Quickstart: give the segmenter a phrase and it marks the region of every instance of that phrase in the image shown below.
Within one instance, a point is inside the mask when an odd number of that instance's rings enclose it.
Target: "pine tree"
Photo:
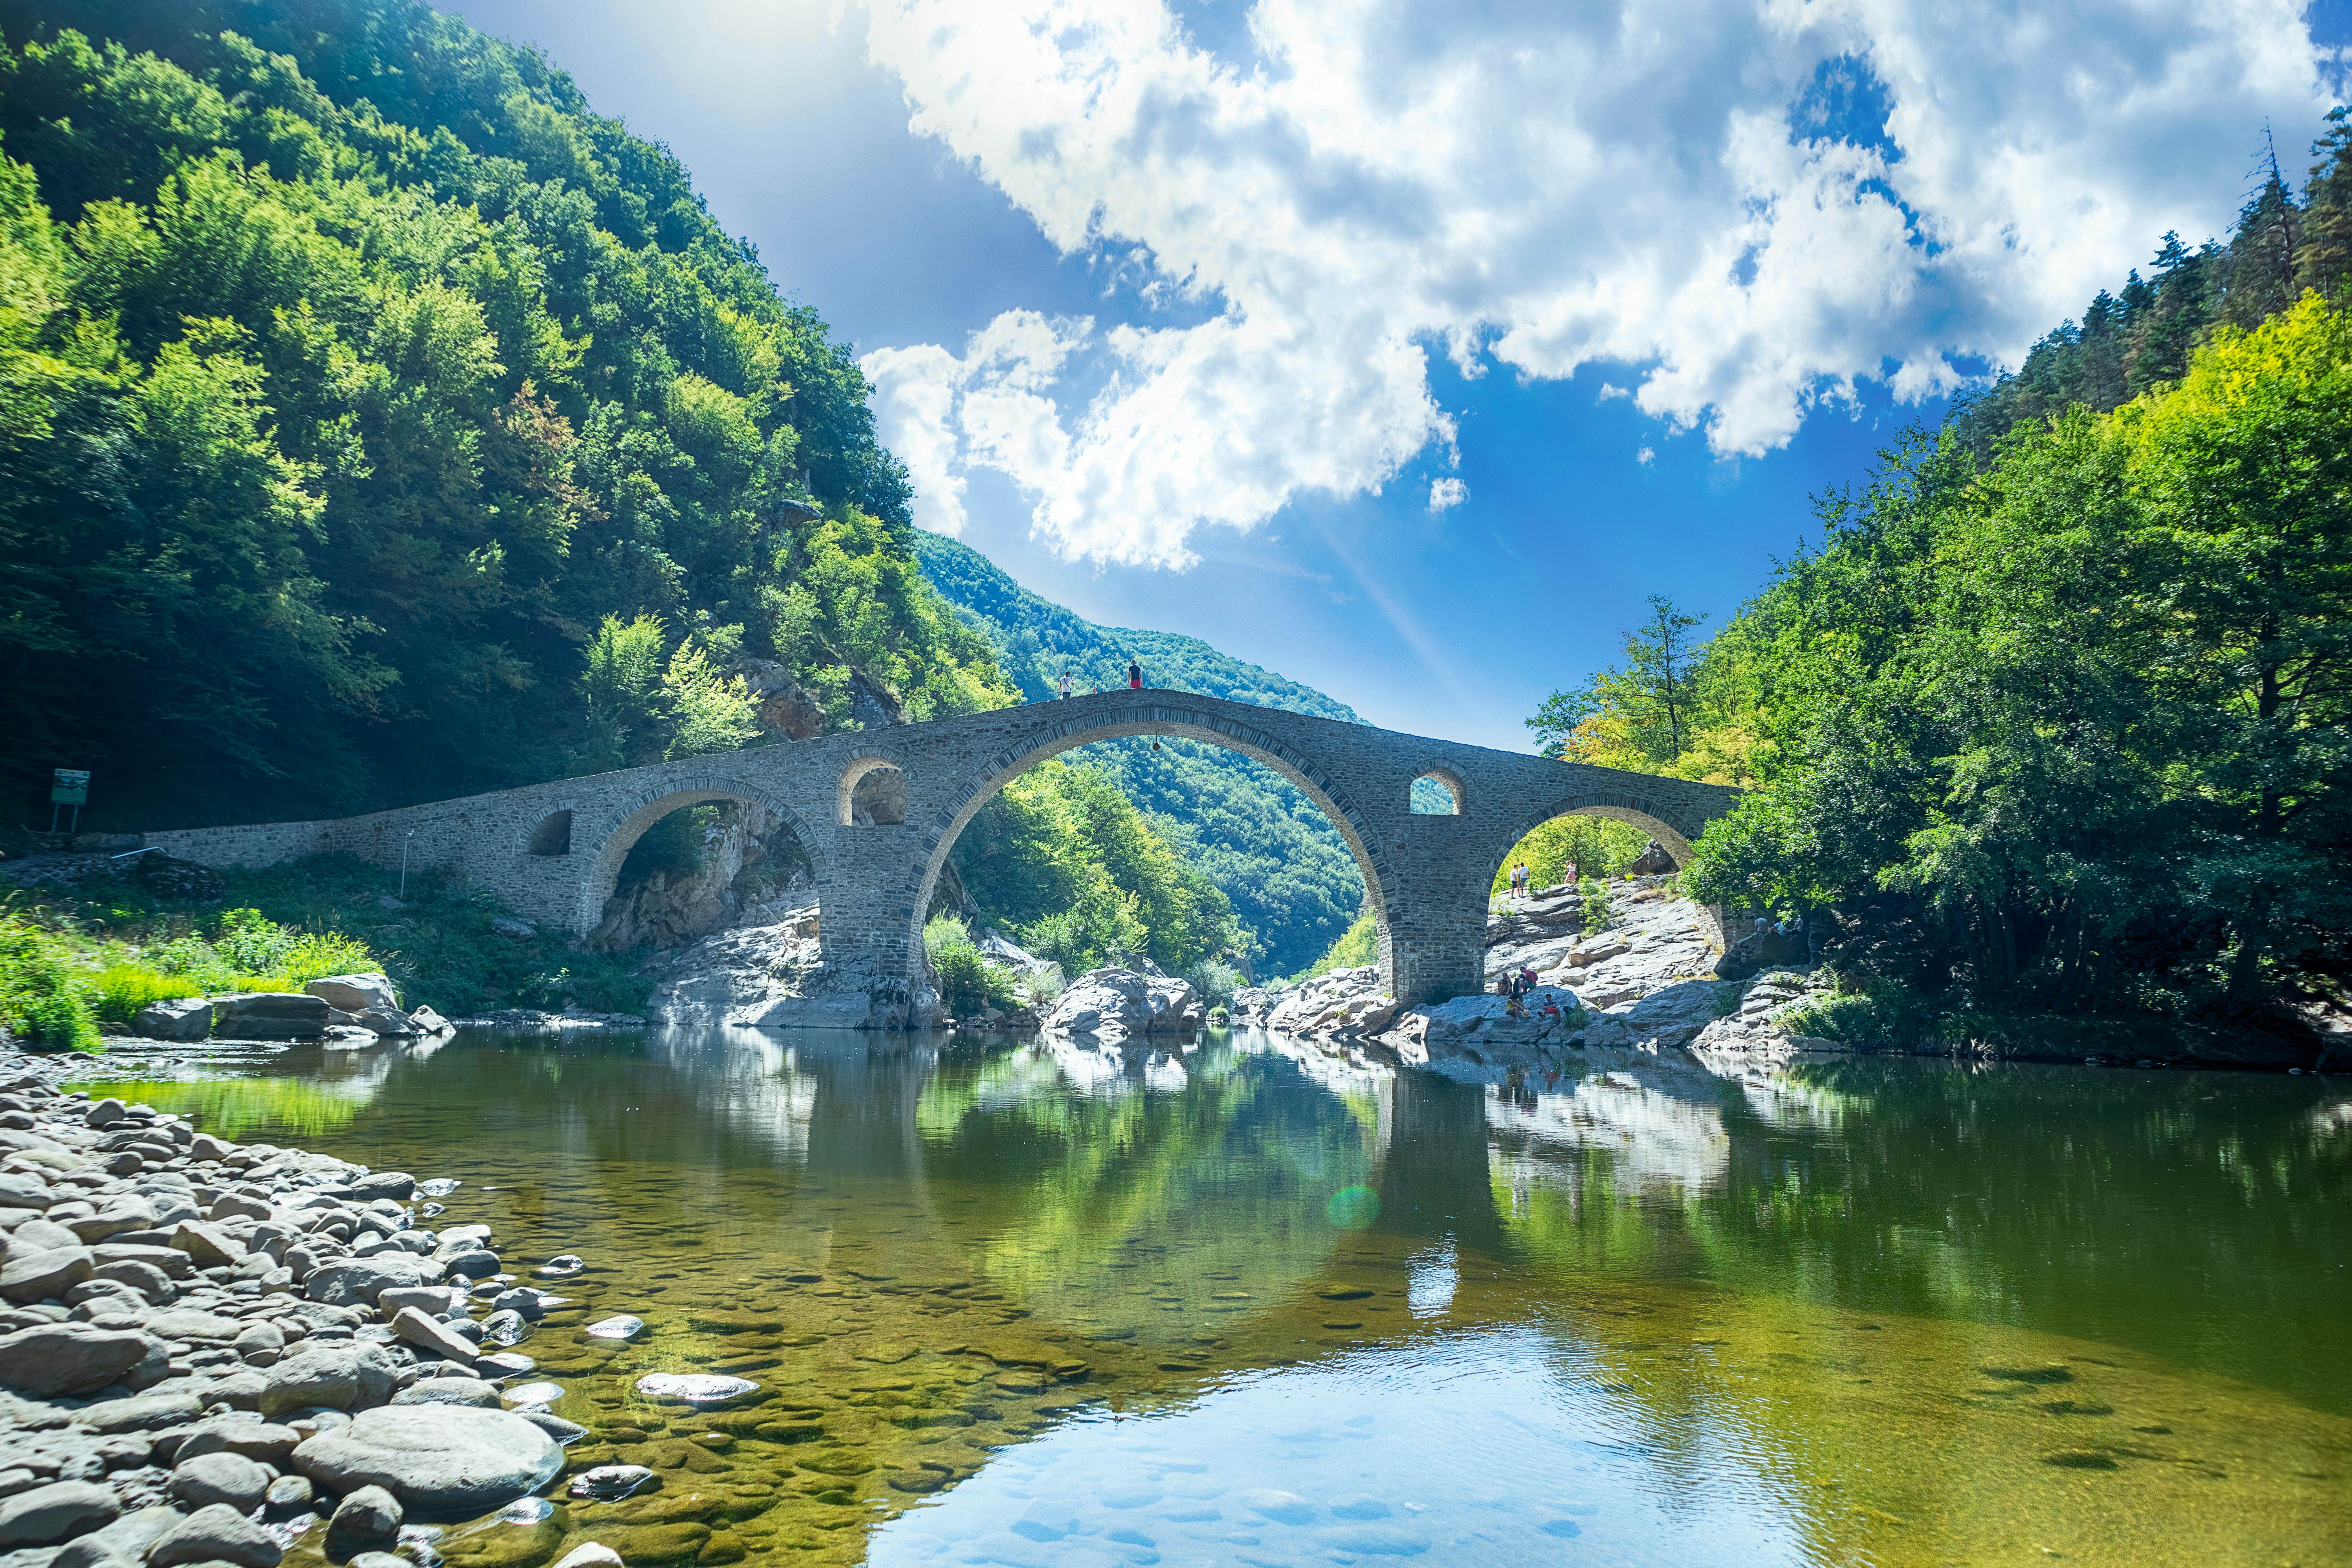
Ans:
[[[2297,257],[2303,214],[2280,169],[2271,132],[2265,128],[2262,181],[2241,212],[2230,245],[2223,315],[2231,323],[2249,330],[2292,304],[2299,295]]]
[[[2352,118],[2341,105],[2327,115],[2329,129],[2313,145],[2316,158],[2306,187],[2302,244],[2297,256],[2300,284],[2332,299],[2352,280]]]

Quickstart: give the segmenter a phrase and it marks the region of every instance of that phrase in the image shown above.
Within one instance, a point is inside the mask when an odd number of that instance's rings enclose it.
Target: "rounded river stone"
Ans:
[[[313,1481],[339,1495],[370,1485],[384,1487],[413,1514],[463,1516],[487,1511],[544,1485],[562,1468],[562,1447],[539,1427],[508,1412],[458,1406],[417,1405],[383,1406],[360,1413],[348,1427],[311,1438],[294,1450],[294,1464]]]

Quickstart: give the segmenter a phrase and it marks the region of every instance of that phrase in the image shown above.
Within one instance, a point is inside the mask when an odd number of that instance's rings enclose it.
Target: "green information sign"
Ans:
[[[52,804],[59,805],[79,805],[87,803],[90,772],[81,770],[56,769],[53,775]]]

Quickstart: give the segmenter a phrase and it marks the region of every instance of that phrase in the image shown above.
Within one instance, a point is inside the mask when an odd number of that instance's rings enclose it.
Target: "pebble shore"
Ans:
[[[566,1472],[565,1447],[587,1430],[548,1413],[531,1358],[512,1349],[553,1308],[576,1259],[551,1259],[530,1284],[515,1282],[484,1225],[429,1228],[449,1184],[375,1171],[298,1149],[227,1142],[173,1115],[59,1088],[87,1059],[12,1056],[0,1067],[0,1568],[161,1568],[213,1563],[273,1568],[295,1552],[371,1568],[434,1561],[435,1521],[498,1517],[519,1561],[546,1562],[564,1532],[548,1489]],[[655,1479],[613,1466],[572,1479],[584,1496],[623,1496]],[[573,1568],[621,1559],[605,1548],[576,1546]]]

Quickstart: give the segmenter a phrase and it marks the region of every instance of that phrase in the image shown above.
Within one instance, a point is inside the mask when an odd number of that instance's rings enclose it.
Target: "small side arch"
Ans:
[[[574,916],[575,933],[584,937],[594,931],[614,891],[630,849],[653,824],[680,808],[716,801],[759,805],[778,820],[799,841],[822,897],[829,879],[824,840],[814,833],[802,816],[771,791],[737,778],[713,778],[691,783],[685,782],[643,790],[620,805],[618,819],[596,847],[589,872],[581,886],[581,900]]]
[[[1468,810],[1468,794],[1462,777],[1452,769],[1441,766],[1424,768],[1407,786],[1407,810],[1410,815],[1460,816]]]
[[[905,822],[906,796],[903,765],[887,755],[865,752],[851,760],[839,777],[836,792],[836,823],[843,827],[856,826],[862,805],[869,826],[889,826]],[[883,787],[887,773],[902,775],[895,791]]]
[[[524,852],[533,857],[554,858],[568,856],[571,852],[573,809],[565,805],[543,816],[532,829]]]

